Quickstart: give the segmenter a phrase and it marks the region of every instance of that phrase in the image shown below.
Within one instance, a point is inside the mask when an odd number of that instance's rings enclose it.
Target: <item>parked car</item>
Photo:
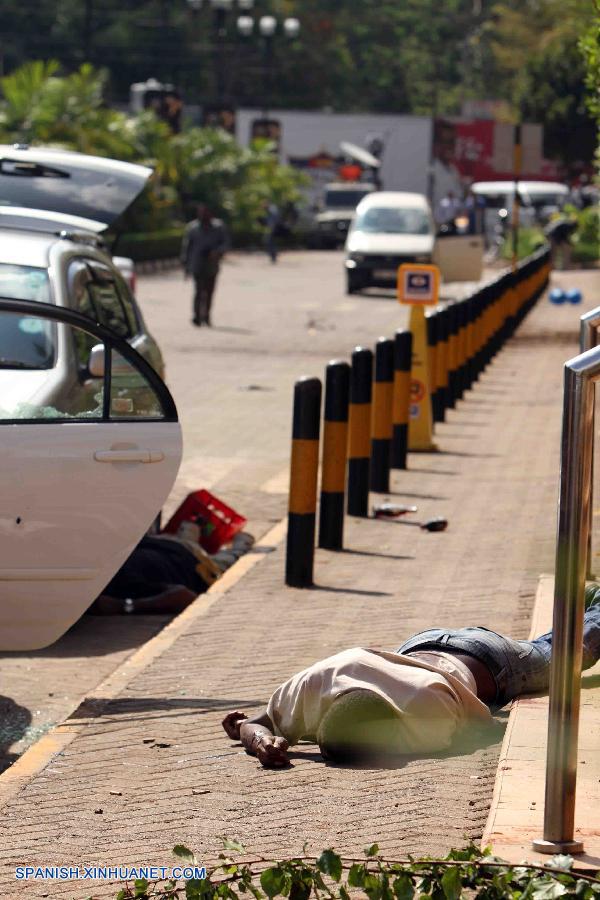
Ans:
[[[171,489],[181,459],[181,435],[175,405],[160,375],[165,370],[159,349],[147,329],[128,286],[99,237],[142,188],[151,172],[147,168],[60,151],[0,146],[0,428],[4,461],[0,472],[3,512],[0,522],[0,651],[30,650],[49,645],[73,624],[104,588],[151,524]]]
[[[396,282],[398,267],[403,263],[431,263],[435,237],[435,227],[429,203],[423,194],[404,192],[374,192],[365,197],[359,204],[347,238],[345,267],[347,282],[347,292],[351,294],[370,286],[393,287]]]
[[[33,650],[49,645],[67,630],[103,590],[154,520],[172,487],[181,459],[181,432],[173,398],[153,367],[116,331],[68,308],[43,302],[0,298],[0,431],[4,458],[0,473],[2,513],[0,520],[0,651]],[[35,275],[43,287],[45,275]]]
[[[164,378],[164,363],[159,347],[149,331],[131,289],[134,273],[131,261],[125,258],[112,259],[100,235],[107,229],[142,190],[152,172],[149,168],[67,151],[0,146],[0,295],[9,298],[49,302],[75,310],[112,329],[131,343]]]
[[[332,248],[343,247],[350,225],[358,204],[364,197],[376,190],[375,185],[367,182],[345,182],[341,183],[330,183],[325,186],[322,207],[315,217],[315,225],[312,243],[321,248]]]

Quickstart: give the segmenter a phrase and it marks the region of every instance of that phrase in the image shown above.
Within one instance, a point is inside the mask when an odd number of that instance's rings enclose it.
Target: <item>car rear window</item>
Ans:
[[[0,314],[0,369],[48,369],[54,367],[56,355],[56,326],[52,321],[4,312]],[[51,302],[51,294],[47,270],[42,268],[0,263],[0,297],[19,300],[33,300],[43,302]]]

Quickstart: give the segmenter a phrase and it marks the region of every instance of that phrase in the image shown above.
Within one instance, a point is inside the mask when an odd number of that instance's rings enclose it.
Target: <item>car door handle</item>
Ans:
[[[164,453],[161,451],[133,448],[135,449],[122,449],[95,451],[94,455],[94,459],[99,462],[108,463],[129,463],[133,462],[142,463],[155,463],[164,460]]]

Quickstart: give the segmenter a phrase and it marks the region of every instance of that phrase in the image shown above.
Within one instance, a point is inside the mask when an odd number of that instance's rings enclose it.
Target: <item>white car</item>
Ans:
[[[395,287],[398,267],[403,263],[431,263],[435,238],[434,222],[427,199],[423,194],[404,192],[374,192],[365,197],[359,204],[346,241],[346,257],[345,264],[348,294],[354,293],[372,285],[387,287]]]
[[[18,300],[36,300],[75,310],[112,329],[131,344],[164,378],[164,365],[160,349],[145,325],[141,312],[121,271],[104,248],[99,234],[107,228],[141,191],[151,173],[148,168],[64,151],[0,147],[0,296]],[[79,379],[82,390],[93,390],[93,378],[99,376],[88,367],[89,359],[82,359],[76,348],[67,343],[62,344],[42,378],[25,373],[25,364],[35,366],[39,360],[32,335],[18,334],[20,375],[10,377],[11,387],[8,392],[11,350],[17,336],[12,333],[5,318],[0,317],[0,404],[7,408],[32,399],[39,403],[42,395],[29,396],[32,389],[43,392],[47,403],[61,407],[61,394],[65,392],[71,405],[72,377]]]
[[[99,232],[132,199],[148,176],[148,170],[104,160],[94,168],[101,181],[70,182],[68,172],[84,165],[77,154],[48,153],[52,164],[29,157],[22,163],[11,148],[0,148],[0,317],[0,424],[3,452],[0,480],[3,501],[0,522],[0,651],[34,650],[52,643],[74,623],[108,583],[154,520],[173,484],[181,458],[181,433],[174,402],[158,372],[163,362],[120,275],[106,253],[87,240],[92,226]],[[103,206],[105,223],[81,215],[84,205],[89,213],[94,195]],[[33,203],[32,196],[50,208],[28,209],[9,205],[15,197]]]
[[[168,495],[177,474],[182,452],[181,432],[173,398],[153,367],[122,338],[78,313],[51,304],[0,298],[0,316],[14,338],[9,363],[0,363],[0,430],[4,459],[0,474],[2,513],[0,520],[0,651],[18,651],[42,648],[55,641],[78,619],[108,583],[151,524]],[[81,359],[90,358],[97,374],[93,389],[75,372],[59,404],[52,403],[44,384],[67,343],[76,347]],[[12,399],[21,395],[24,375],[30,386],[28,402]]]

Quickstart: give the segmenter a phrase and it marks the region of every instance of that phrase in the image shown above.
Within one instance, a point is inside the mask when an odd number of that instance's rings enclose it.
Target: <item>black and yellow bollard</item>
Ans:
[[[449,338],[449,313],[447,307],[439,307],[438,312],[438,323],[437,327],[438,335],[438,346],[436,356],[436,372],[435,377],[436,393],[438,397],[437,404],[438,418],[433,421],[445,421],[446,411],[449,405],[449,367],[450,361]]]
[[[410,407],[410,389],[412,358],[412,334],[409,330],[396,331],[394,343],[394,381],[392,411],[392,436],[391,467],[395,469],[407,469],[408,432]]]
[[[458,395],[457,376],[458,354],[458,319],[456,302],[453,301],[446,305],[446,311],[448,319],[448,384],[447,407],[454,409]]]
[[[345,497],[348,432],[350,365],[342,361],[331,361],[326,370],[324,422],[323,426],[321,486],[319,528],[319,547],[332,550],[341,550],[343,546],[344,503]]]
[[[429,359],[430,391],[433,423],[440,421],[440,416],[439,403],[440,395],[437,386],[437,376],[439,344],[439,316],[437,310],[434,309],[426,314],[427,332],[427,339]]]
[[[322,385],[319,379],[305,377],[296,382],[294,392],[293,424],[289,500],[285,583],[293,587],[310,587],[313,583],[313,572],[319,452],[320,414]]]
[[[370,479],[371,491],[385,493],[389,491],[392,433],[393,427],[392,416],[394,377],[394,340],[380,338],[376,344],[372,404],[371,452]]]
[[[349,427],[348,452],[348,489],[347,510],[349,515],[368,517],[369,479],[371,447],[371,411],[373,356],[372,351],[366,348],[358,347],[353,351],[350,384]]]

